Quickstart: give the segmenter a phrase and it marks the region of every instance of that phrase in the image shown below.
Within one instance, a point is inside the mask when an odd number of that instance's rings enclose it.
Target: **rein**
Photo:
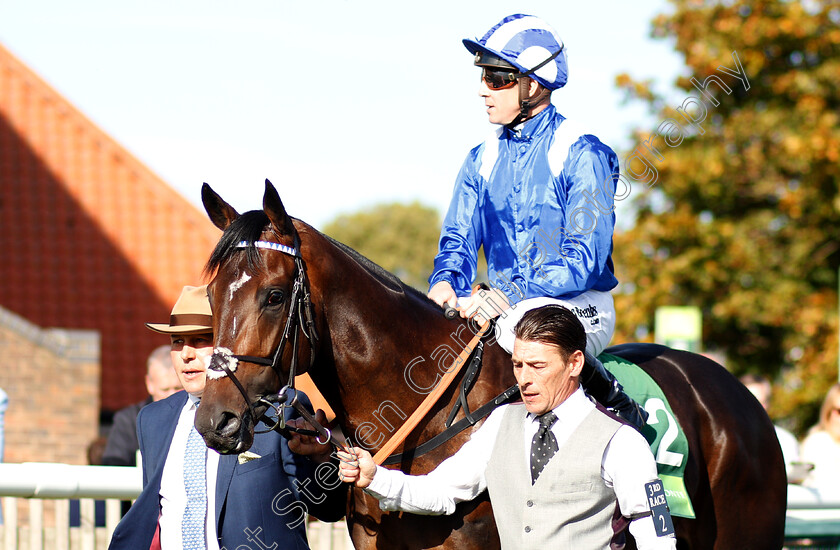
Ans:
[[[447,370],[433,391],[429,393],[420,405],[377,453],[372,457],[375,463],[381,465],[396,448],[401,444],[448,388],[461,369],[467,362],[473,351],[492,325],[492,322],[488,320],[474,336]]]
[[[404,459],[415,458],[435,449],[462,431],[474,425],[498,407],[516,399],[520,394],[518,385],[515,384],[456,423],[449,425],[447,429],[423,443],[412,449],[391,455],[382,461],[382,465],[400,464]]]

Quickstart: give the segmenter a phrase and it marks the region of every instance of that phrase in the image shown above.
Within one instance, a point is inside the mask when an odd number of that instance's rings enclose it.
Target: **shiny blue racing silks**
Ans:
[[[612,262],[612,237],[615,224],[614,199],[620,164],[613,150],[556,111],[552,104],[521,126],[518,132],[502,126],[485,142],[470,151],[457,178],[451,203],[444,221],[430,285],[447,280],[458,296],[468,296],[476,274],[477,252],[483,244],[488,264],[488,282],[506,294],[512,303],[535,297],[572,298],[588,290],[609,291],[617,285]]]

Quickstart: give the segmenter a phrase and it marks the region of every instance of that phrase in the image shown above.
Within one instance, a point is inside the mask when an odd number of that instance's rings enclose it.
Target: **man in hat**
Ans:
[[[415,476],[377,466],[368,452],[360,448],[338,453],[341,463],[340,477],[379,499],[382,510],[399,510],[421,514],[452,514],[459,502],[471,500],[487,489],[503,550],[568,548],[599,549],[624,548],[624,528],[627,524],[639,550],[675,550],[676,542],[664,492],[650,448],[641,433],[588,399],[579,385],[586,343],[584,329],[575,315],[563,306],[551,305],[527,311],[516,326],[512,366],[524,402],[504,405],[495,410],[459,450],[427,475]]]
[[[511,353],[515,322],[528,310],[550,303],[565,305],[581,319],[587,333],[586,363],[580,380],[589,394],[637,427],[644,424],[645,414],[595,357],[609,344],[615,325],[615,310],[610,291],[617,285],[611,257],[614,224],[614,197],[620,166],[615,152],[574,120],[561,116],[551,103],[551,93],[566,84],[568,71],[565,44],[553,28],[535,16],[516,14],[506,17],[479,39],[462,41],[481,70],[479,94],[483,99],[490,122],[499,126],[484,142],[469,153],[456,180],[452,200],[442,228],[428,296],[438,304],[461,305],[463,316],[481,320],[498,316],[496,341]],[[490,289],[470,294],[470,288],[476,276],[477,252],[482,246],[487,260]]]
[[[115,549],[212,550],[243,548],[308,548],[305,529],[306,514],[310,514],[325,521],[336,521],[344,515],[346,489],[337,479],[334,465],[320,464],[291,452],[284,438],[275,432],[255,433],[253,445],[247,454],[222,456],[207,447],[194,427],[195,413],[205,386],[207,362],[213,351],[212,313],[205,287],[186,286],[172,310],[169,323],[146,325],[153,331],[170,335],[171,357],[183,391],[142,408],[136,420],[143,467],[143,491],[115,531],[109,548]],[[330,448],[324,445],[317,453],[318,460],[328,460]],[[314,477],[315,470],[322,467],[333,469],[322,471]],[[256,430],[267,429],[262,422]]]

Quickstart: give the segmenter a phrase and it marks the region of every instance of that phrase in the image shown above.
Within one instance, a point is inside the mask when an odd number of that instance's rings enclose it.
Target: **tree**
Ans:
[[[838,379],[838,270],[840,266],[840,88],[840,2],[834,0],[800,2],[771,0],[735,1],[672,0],[674,13],[655,18],[652,36],[675,39],[676,50],[684,55],[689,76],[675,81],[685,100],[669,104],[646,83],[621,74],[616,81],[630,97],[645,101],[661,122],[653,132],[636,131],[636,146],[624,162],[623,173],[633,179],[632,199],[638,218],[632,230],[616,235],[614,257],[621,286],[616,295],[619,326],[614,341],[629,341],[651,334],[655,308],[662,305],[697,305],[704,313],[704,342],[725,352],[728,368],[736,374],[751,371],[765,373],[778,382],[771,413],[792,418],[798,432],[816,419],[816,411],[829,386]]]
[[[437,248],[441,222],[438,212],[433,208],[414,202],[407,205],[395,203],[379,205],[357,213],[339,216],[325,227],[325,233],[356,250],[396,275],[404,282],[425,293],[428,289],[428,282]]]

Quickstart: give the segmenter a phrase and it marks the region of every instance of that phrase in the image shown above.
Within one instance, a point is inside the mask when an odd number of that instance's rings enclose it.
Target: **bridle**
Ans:
[[[294,381],[297,371],[301,332],[307,341],[310,349],[310,368],[314,362],[318,337],[304,262],[300,252],[300,241],[296,232],[293,246],[267,241],[240,241],[235,248],[263,248],[282,252],[293,257],[295,264],[295,276],[291,295],[289,299],[289,310],[281,340],[272,357],[264,357],[236,354],[225,348],[215,348],[210,360],[206,374],[211,380],[228,376],[241,394],[255,423],[259,420],[264,420],[269,430],[254,432],[259,433],[275,430],[280,431],[291,430],[308,435],[316,435],[321,445],[331,441],[342,447],[344,441],[338,441],[327,428],[319,424],[298,400]],[[286,383],[277,394],[259,397],[253,404],[249,399],[247,393],[234,373],[240,361],[270,367],[282,382],[284,378],[281,366],[283,353],[290,340],[292,344],[292,353],[289,371]],[[286,426],[284,412],[286,407],[293,407],[314,427],[315,431],[298,429]],[[264,415],[258,419],[254,407],[259,403],[274,409],[275,417]],[[287,403],[290,392],[292,396],[291,402]]]

